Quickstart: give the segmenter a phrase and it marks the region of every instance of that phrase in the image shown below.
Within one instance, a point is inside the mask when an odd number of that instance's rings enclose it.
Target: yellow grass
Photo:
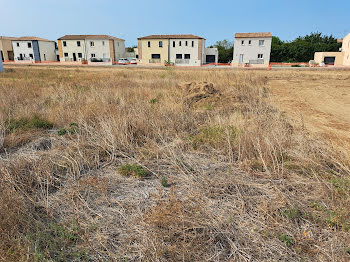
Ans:
[[[290,89],[295,83],[296,101],[302,99],[303,85],[308,87],[304,103],[308,104],[312,92],[312,82],[321,80],[333,88],[334,81],[344,90],[348,72],[195,70],[172,69],[62,68],[13,67],[0,76],[0,237],[0,258],[4,261],[277,261],[348,261],[350,257],[349,233],[350,227],[350,173],[346,147],[340,144],[337,129],[326,129],[334,135],[327,136],[313,128],[312,112],[305,114],[301,106],[298,114],[293,114],[293,94]],[[326,104],[324,109],[342,112],[339,108]],[[127,176],[121,172],[126,166],[133,175]]]

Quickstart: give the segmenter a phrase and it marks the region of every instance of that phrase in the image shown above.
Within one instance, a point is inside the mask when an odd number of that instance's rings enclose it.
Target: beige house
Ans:
[[[12,44],[12,40],[13,40],[17,39],[14,37],[10,37],[0,36],[0,50],[2,57],[2,61],[13,61],[14,59],[14,54]]]
[[[58,39],[58,46],[60,61],[63,62],[80,62],[84,61],[93,62],[112,62],[117,61],[125,56],[125,40],[107,35],[66,35]]]
[[[350,66],[350,34],[348,34],[342,41],[342,47],[339,52],[315,52],[314,59],[317,64],[323,63],[328,64],[340,65],[345,66]]]
[[[138,48],[134,50],[136,57],[140,63],[149,64],[169,64],[185,66],[199,66],[208,63],[217,63],[218,57],[218,53],[216,48],[205,48],[205,39],[202,37],[190,34],[185,34],[181,35],[152,35],[138,38]]]

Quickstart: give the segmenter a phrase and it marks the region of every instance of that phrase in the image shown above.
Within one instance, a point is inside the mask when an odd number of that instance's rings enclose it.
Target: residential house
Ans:
[[[202,37],[190,34],[186,34],[182,35],[152,35],[138,38],[138,47],[134,52],[140,63],[151,64],[169,64],[189,66],[199,66],[206,63],[208,58],[211,61],[217,62],[218,52],[214,50],[215,48],[208,50],[205,47],[205,39]]]
[[[315,52],[314,59],[317,64],[323,63],[328,64],[330,64],[338,66],[350,66],[350,34],[349,34],[341,41],[338,40],[338,43],[342,42],[342,46],[340,50],[340,52]]]
[[[0,36],[0,50],[2,57],[2,61],[12,61],[14,60],[14,56],[12,44],[12,40],[13,40],[17,39],[14,37],[10,37]]]
[[[55,41],[48,40],[43,38],[28,36],[30,37],[20,37],[12,41],[12,45],[14,56],[15,62],[30,62],[57,61],[56,52],[56,45]]]
[[[63,62],[87,61],[98,62],[112,62],[117,61],[125,55],[125,40],[107,35],[66,35],[58,39],[58,46],[60,61]]]
[[[233,66],[243,65],[264,66],[268,66],[270,61],[271,46],[272,40],[272,36],[270,32],[263,33],[235,33],[234,49],[233,60],[232,62]]]

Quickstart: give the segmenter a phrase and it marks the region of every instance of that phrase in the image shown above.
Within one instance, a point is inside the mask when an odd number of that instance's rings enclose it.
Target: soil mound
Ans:
[[[203,82],[193,82],[189,83],[185,83],[185,93],[184,102],[191,105],[192,104],[197,103],[204,100],[211,100],[220,96],[220,92],[216,89],[214,87],[213,83]]]

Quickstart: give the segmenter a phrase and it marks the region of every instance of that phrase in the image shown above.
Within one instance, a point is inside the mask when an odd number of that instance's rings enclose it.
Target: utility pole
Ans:
[[[4,68],[3,65],[1,51],[0,53],[0,72],[4,72]]]

